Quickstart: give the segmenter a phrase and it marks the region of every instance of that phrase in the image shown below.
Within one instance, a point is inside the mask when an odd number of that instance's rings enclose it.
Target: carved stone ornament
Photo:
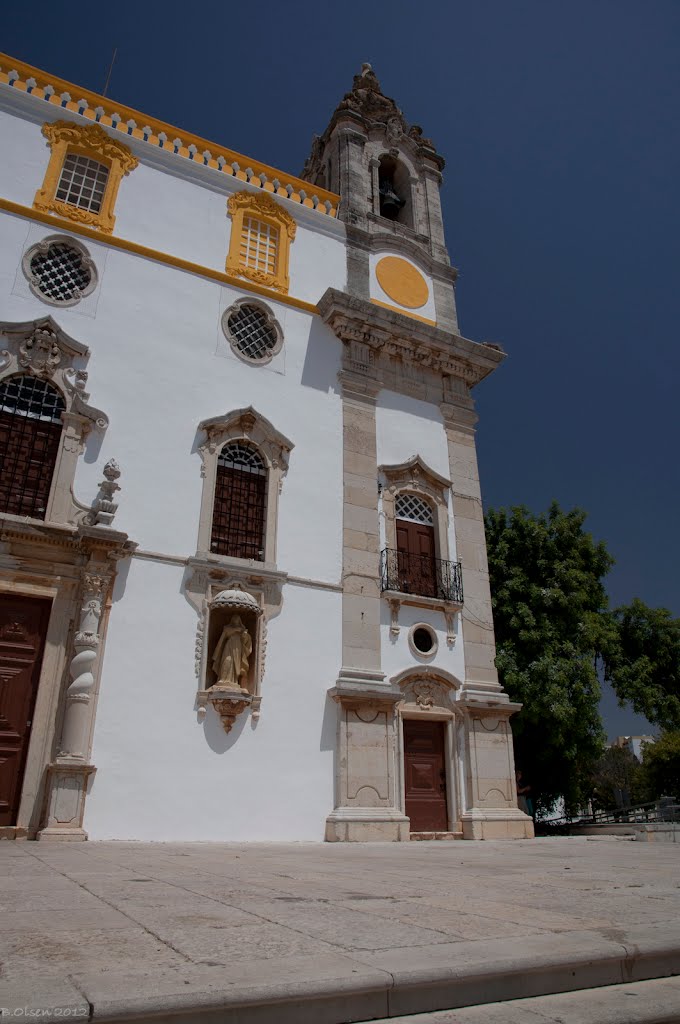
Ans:
[[[402,690],[404,703],[417,711],[453,715],[455,708],[455,694],[458,683],[446,673],[431,666],[423,666],[416,670],[408,670],[391,681],[398,684]]]
[[[63,218],[100,230],[104,233],[111,234],[115,223],[114,208],[120,183],[125,175],[137,167],[138,161],[128,146],[118,139],[111,137],[100,125],[94,124],[85,125],[63,120],[44,124],[42,131],[51,149],[51,153],[43,184],[35,196],[33,205],[38,211],[54,213]],[[66,157],[71,154],[87,157],[103,165],[108,173],[102,199],[98,210],[89,210],[56,198],[57,189]]]

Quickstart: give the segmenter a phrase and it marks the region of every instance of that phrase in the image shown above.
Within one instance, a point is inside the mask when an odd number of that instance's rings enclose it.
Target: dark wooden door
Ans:
[[[0,595],[0,826],[15,825],[20,800],[24,769],[41,666],[51,602],[31,598]]]
[[[445,759],[445,723],[441,722],[407,720],[403,721],[404,737],[405,790],[405,813],[410,819],[410,830],[418,832],[448,831],[448,818]]]
[[[400,584],[400,589],[404,592],[433,597],[437,596],[435,561],[434,529],[432,526],[403,520],[396,520],[396,529]]]

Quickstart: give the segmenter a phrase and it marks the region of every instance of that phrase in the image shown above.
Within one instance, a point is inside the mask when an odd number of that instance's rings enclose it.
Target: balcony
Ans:
[[[461,563],[438,559],[425,555],[416,555],[393,549],[384,549],[381,553],[381,591],[404,595],[416,596],[459,607],[463,605],[463,594]]]

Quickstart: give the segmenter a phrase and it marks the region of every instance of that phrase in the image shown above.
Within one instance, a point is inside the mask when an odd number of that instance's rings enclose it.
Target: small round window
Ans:
[[[268,363],[281,347],[282,338],[279,326],[266,308],[248,303],[240,303],[225,312],[222,322],[224,331],[235,353],[245,360],[251,362]]]
[[[437,637],[433,628],[426,624],[421,623],[414,626],[411,630],[409,636],[409,644],[414,655],[422,657],[433,657],[436,653],[438,645]]]
[[[96,273],[93,262],[83,245],[67,238],[50,237],[29,248],[23,258],[23,268],[33,293],[50,304],[62,306],[74,305],[93,290],[96,284]]]

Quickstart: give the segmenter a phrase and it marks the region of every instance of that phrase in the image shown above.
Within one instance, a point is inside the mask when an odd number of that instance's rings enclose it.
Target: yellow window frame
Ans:
[[[98,125],[79,125],[65,120],[43,124],[42,133],[48,141],[51,152],[49,161],[42,186],[35,195],[33,208],[40,211],[55,213],[64,218],[99,230],[103,233],[112,234],[115,223],[114,208],[121,179],[138,165],[138,160],[127,146],[110,136]],[[85,156],[106,166],[109,172],[99,212],[89,211],[55,197],[66,157],[71,154]]]
[[[289,261],[290,243],[294,240],[297,226],[293,217],[278,203],[267,194],[256,193],[243,190],[231,195],[227,204],[228,212],[232,219],[231,237],[226,263],[226,273],[245,278],[258,284],[287,295],[289,287]],[[243,265],[241,257],[241,246],[245,217],[251,217],[275,229],[278,233],[277,258],[274,273],[267,273],[257,268]]]

